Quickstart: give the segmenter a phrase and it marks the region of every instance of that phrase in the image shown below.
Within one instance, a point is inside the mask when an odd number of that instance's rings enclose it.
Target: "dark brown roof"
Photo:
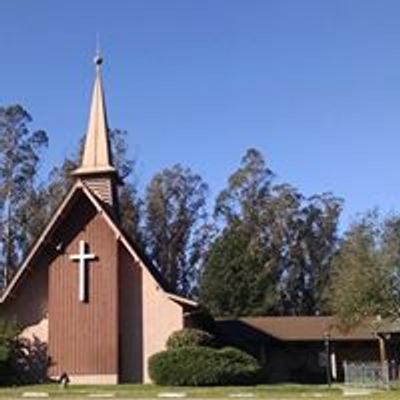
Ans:
[[[328,335],[333,340],[372,340],[376,339],[376,331],[371,323],[366,322],[357,326],[350,330],[341,329],[336,318],[329,316],[308,316],[294,317],[290,316],[276,317],[266,317],[247,317],[234,320],[222,320],[218,322],[223,330],[230,329],[241,326],[242,329],[250,329],[261,334],[265,334],[276,339],[283,341],[318,341],[323,340]]]

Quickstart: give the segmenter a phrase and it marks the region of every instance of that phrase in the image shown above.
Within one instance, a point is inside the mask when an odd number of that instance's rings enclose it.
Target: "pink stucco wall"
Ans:
[[[143,359],[143,372],[144,382],[150,382],[148,371],[148,358],[153,354],[165,349],[166,342],[169,336],[175,331],[183,328],[183,308],[178,304],[169,298],[166,293],[162,290],[146,269],[143,269]]]

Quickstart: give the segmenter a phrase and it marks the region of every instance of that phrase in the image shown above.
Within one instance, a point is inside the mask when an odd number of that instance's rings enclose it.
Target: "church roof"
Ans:
[[[82,157],[81,164],[79,168],[72,173],[76,175],[84,175],[96,173],[102,173],[117,172],[113,166],[108,131],[109,131],[103,86],[102,82],[101,71],[102,58],[98,55],[95,59],[96,69],[96,74],[90,110],[89,120],[84,147]]]
[[[58,208],[51,219],[26,256],[21,266],[0,298],[0,304],[5,302],[12,294],[24,276],[32,266],[32,260],[48,242],[55,229],[62,221],[62,215],[72,206],[74,198],[80,193],[85,195],[97,210],[104,218],[106,222],[115,234],[116,240],[119,240],[139,266],[149,272],[153,278],[171,300],[186,306],[195,307],[198,303],[170,292],[164,280],[159,272],[137,247],[125,234],[95,195],[93,195],[83,182],[78,180],[71,189]]]

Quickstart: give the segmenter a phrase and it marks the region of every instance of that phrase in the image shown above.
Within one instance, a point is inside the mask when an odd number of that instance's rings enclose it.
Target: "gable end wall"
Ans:
[[[117,381],[118,373],[118,296],[117,241],[115,234],[100,213],[95,210],[93,206],[80,204],[79,208],[75,208],[62,228],[63,232],[70,231],[71,240],[65,244],[64,252],[53,260],[49,267],[49,354],[53,363],[51,370],[51,376],[58,376],[65,372],[81,381],[90,380],[97,376],[102,381],[109,383]],[[89,262],[87,266],[88,302],[84,303],[80,302],[78,296],[78,263],[71,261],[70,256],[77,253],[80,240],[84,240],[89,246],[89,251],[97,256],[96,260]],[[83,221],[82,213],[86,213],[86,222],[85,226],[74,225],[74,221]]]

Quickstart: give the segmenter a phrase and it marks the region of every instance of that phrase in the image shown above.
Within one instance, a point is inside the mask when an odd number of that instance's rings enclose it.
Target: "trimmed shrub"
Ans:
[[[214,336],[205,331],[197,329],[185,328],[171,334],[167,341],[166,345],[168,350],[176,349],[184,347],[196,347],[200,346],[213,347],[215,346],[215,340]]]
[[[252,356],[239,349],[231,347],[225,347],[218,352],[223,362],[223,368],[227,371],[226,384],[251,384],[256,382],[261,372],[261,367],[257,360]]]
[[[207,347],[183,347],[158,353],[149,358],[149,370],[150,376],[154,383],[161,385],[186,386],[205,386],[228,385],[243,385],[256,383],[260,373],[260,367],[257,361],[251,356],[237,349],[231,348],[226,348],[219,350]]]

